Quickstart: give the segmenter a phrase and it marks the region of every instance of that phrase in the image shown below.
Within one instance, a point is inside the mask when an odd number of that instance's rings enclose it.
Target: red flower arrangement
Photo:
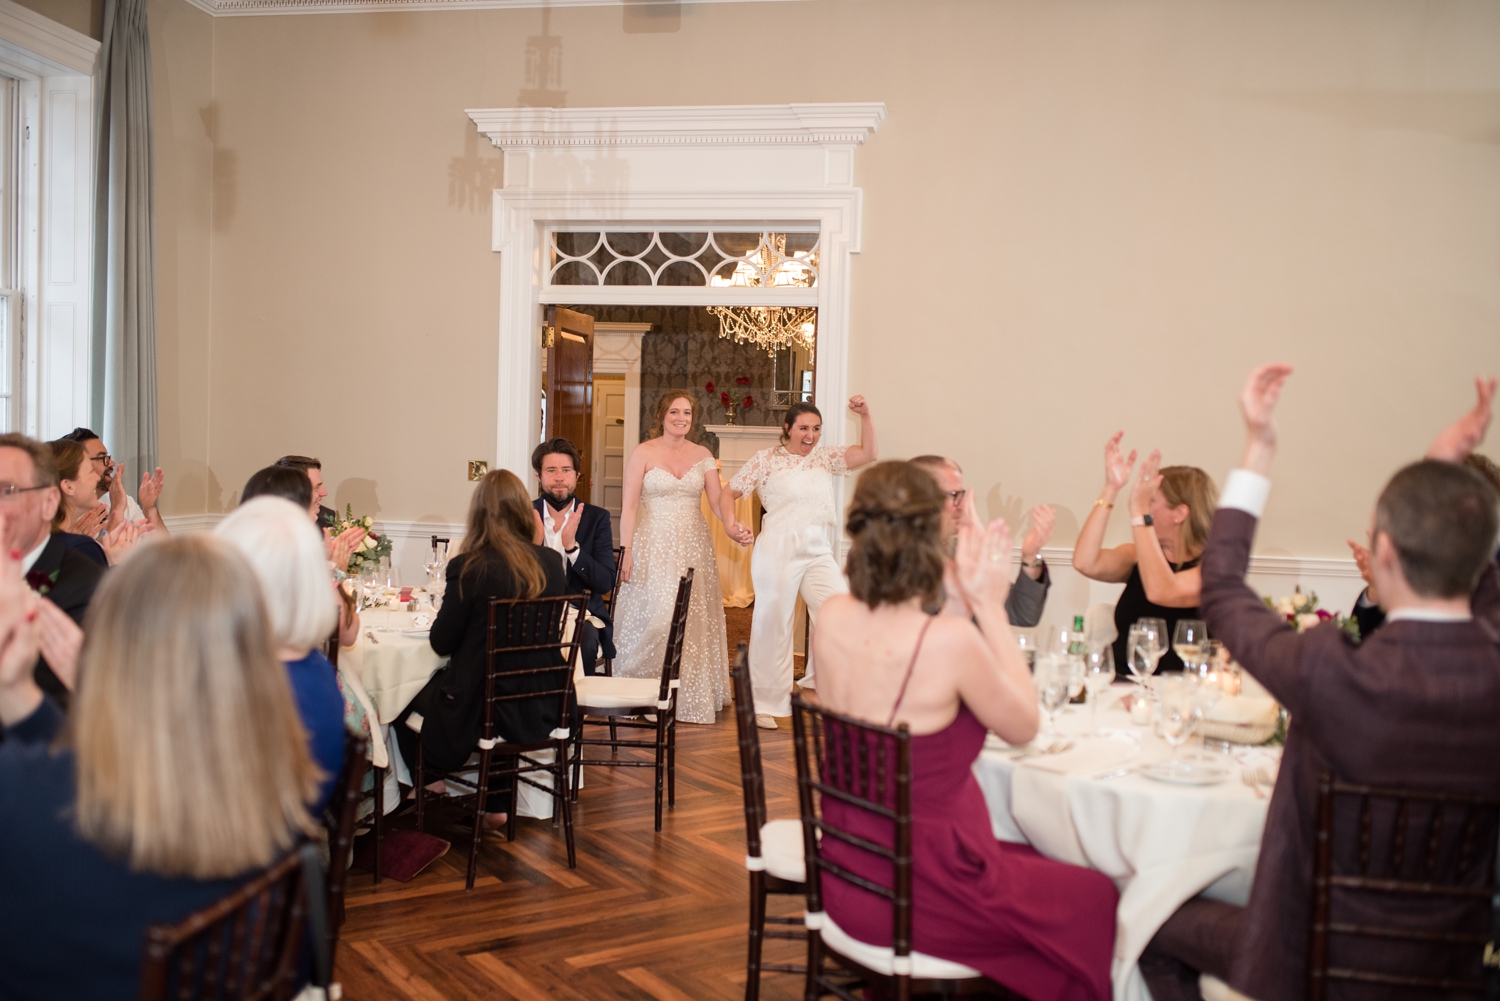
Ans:
[[[745,386],[749,385],[751,380],[748,376],[740,376],[735,379],[736,385]]]
[[[716,389],[715,385],[711,380],[705,384],[705,392],[711,395],[715,393]]]
[[[729,393],[726,391],[720,394],[720,399],[721,405],[727,407],[732,404],[732,399]]]
[[[742,407],[744,409],[751,409],[754,405],[754,400],[752,396],[746,395],[743,400]]]

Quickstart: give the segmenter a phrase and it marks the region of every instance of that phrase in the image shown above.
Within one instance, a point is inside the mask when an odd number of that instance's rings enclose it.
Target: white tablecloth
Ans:
[[[1200,893],[1239,905],[1247,902],[1269,803],[1245,785],[1232,758],[1228,781],[1214,786],[1182,786],[1163,783],[1135,774],[1104,780],[1094,778],[1113,767],[1165,758],[1170,752],[1165,742],[1143,727],[1132,727],[1127,714],[1116,705],[1099,713],[1100,728],[1117,732],[1117,739],[1084,737],[1090,720],[1086,707],[1076,707],[1058,717],[1058,732],[1074,737],[1077,749],[1052,759],[1060,764],[1072,763],[1077,771],[1065,775],[1033,766],[1049,757],[1012,761],[1016,751],[985,748],[973,767],[989,806],[997,839],[1029,843],[1049,858],[1097,869],[1113,879],[1120,891],[1113,976],[1115,1001],[1148,1001],[1149,994],[1135,964],[1159,926],[1185,901]],[[1140,744],[1124,742],[1128,733],[1140,734]]]

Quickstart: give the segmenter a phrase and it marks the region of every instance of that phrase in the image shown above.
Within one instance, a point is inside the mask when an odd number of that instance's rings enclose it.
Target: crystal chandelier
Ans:
[[[816,308],[784,306],[757,307],[741,306],[709,306],[709,311],[720,319],[720,337],[754,345],[774,358],[778,349],[796,344],[810,351],[815,345]],[[737,263],[734,273],[727,278],[715,274],[712,284],[719,287],[811,287],[816,279],[817,251],[789,256],[786,252],[785,234],[762,233],[756,251]]]

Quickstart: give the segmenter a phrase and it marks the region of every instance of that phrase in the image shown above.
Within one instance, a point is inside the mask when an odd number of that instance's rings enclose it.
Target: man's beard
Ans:
[[[96,486],[96,496],[101,498],[107,494],[113,482],[114,473],[112,471],[101,476]]]
[[[559,511],[573,503],[576,495],[571,491],[560,499],[550,492],[543,492],[543,498],[552,509]]]

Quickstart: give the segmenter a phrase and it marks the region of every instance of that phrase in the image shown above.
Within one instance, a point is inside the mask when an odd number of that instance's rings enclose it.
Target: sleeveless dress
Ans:
[[[1169,647],[1178,619],[1201,619],[1200,608],[1171,608],[1153,603],[1148,599],[1138,566],[1133,567],[1123,592],[1115,605],[1114,620],[1118,635],[1113,645],[1117,679],[1131,678],[1126,657],[1129,627],[1142,618],[1159,618],[1165,620],[1168,649],[1158,663],[1156,674],[1184,670],[1180,657]],[[1168,563],[1175,574],[1199,566],[1201,557],[1181,563]]]
[[[618,653],[613,665],[616,676],[660,678],[679,577],[691,567],[695,570],[683,648],[677,718],[690,723],[714,723],[716,711],[729,704],[728,654],[722,590],[712,540],[699,503],[707,473],[716,473],[716,460],[707,456],[679,479],[661,467],[648,470],[643,477],[639,514],[632,543],[632,578],[622,586],[614,618],[614,639]]]
[[[848,471],[844,460],[848,447],[819,446],[803,457],[780,447],[758,451],[736,474],[729,487],[743,496],[755,491],[767,512],[750,561],[755,592],[749,659],[756,713],[789,717],[792,686],[795,606],[800,592],[814,625],[821,605],[832,596],[849,590],[831,547],[837,534],[837,513],[834,502],[834,478]],[[813,687],[811,666],[803,686]]]
[[[956,719],[941,732],[911,738],[914,950],[969,966],[1031,1001],[1107,1001],[1110,997],[1118,893],[1112,881],[1097,871],[1046,859],[1029,846],[997,841],[993,835],[988,808],[970,768],[983,746],[985,728],[962,703]],[[860,941],[890,947],[893,909],[886,900],[833,876],[821,878],[826,911],[843,930]],[[829,823],[887,847],[892,845],[892,824],[826,796],[821,805]],[[893,877],[891,864],[832,837],[822,841],[825,858],[857,874],[889,886]],[[894,809],[894,792],[886,805]]]

